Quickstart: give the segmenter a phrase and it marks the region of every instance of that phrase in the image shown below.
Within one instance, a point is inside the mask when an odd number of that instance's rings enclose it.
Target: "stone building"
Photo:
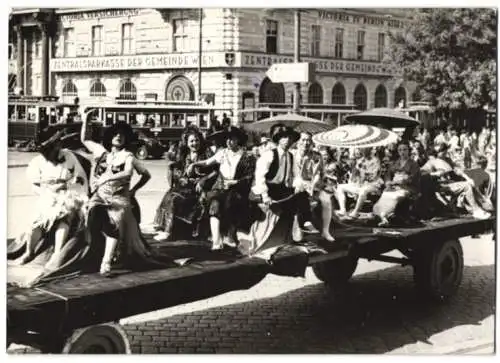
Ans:
[[[62,9],[16,9],[11,12],[9,38],[13,62],[10,77],[25,94],[40,95],[54,94],[66,101],[79,97],[80,103],[113,102],[119,99],[170,101],[212,99],[216,106],[235,110],[254,107],[264,103],[292,103],[293,84],[273,84],[264,74],[273,63],[293,62],[294,36],[294,12],[290,9],[260,9],[208,8],[203,10],[201,20],[199,9],[112,8],[105,9],[66,8]],[[343,104],[356,104],[362,109],[377,107],[394,107],[402,100],[409,100],[416,85],[405,83],[396,72],[381,61],[388,42],[388,33],[402,30],[408,20],[404,11],[392,9],[309,9],[301,14],[301,60],[316,64],[316,81],[301,87],[302,103]],[[202,61],[199,65],[200,44]]]

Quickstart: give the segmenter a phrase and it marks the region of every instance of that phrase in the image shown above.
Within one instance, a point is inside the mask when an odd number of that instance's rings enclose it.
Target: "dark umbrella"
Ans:
[[[280,124],[293,128],[296,132],[310,132],[311,134],[315,134],[319,132],[323,132],[332,129],[332,125],[328,123],[300,115],[298,114],[288,113],[274,116],[251,123],[242,125],[244,128],[250,131],[262,133],[268,133],[273,126]]]
[[[347,122],[351,122],[355,124],[360,124],[376,126],[386,129],[396,131],[396,129],[400,129],[404,130],[402,137],[405,139],[409,139],[414,130],[420,123],[419,121],[397,110],[388,108],[375,108],[370,110],[346,116],[345,119]]]
[[[363,124],[377,126],[382,126],[386,128],[417,127],[420,123],[420,122],[402,112],[388,108],[374,108],[374,109],[346,116],[344,120],[358,124]]]

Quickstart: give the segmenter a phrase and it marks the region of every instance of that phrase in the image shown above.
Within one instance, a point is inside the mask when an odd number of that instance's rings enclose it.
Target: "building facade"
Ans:
[[[293,103],[293,84],[273,84],[265,75],[272,64],[293,62],[294,38],[294,11],[289,9],[235,9],[231,8],[183,9],[79,9],[17,9],[12,12],[10,21],[12,49],[12,73],[9,78],[27,95],[56,95],[68,102],[78,97],[80,104],[110,102],[121,99],[169,101],[196,100],[200,97],[214,102],[217,107],[231,109],[252,108],[264,103]],[[316,81],[301,86],[302,102],[320,104],[356,104],[362,109],[377,107],[394,107],[402,100],[409,100],[416,86],[403,81],[397,72],[382,61],[389,40],[388,32],[403,30],[408,19],[403,11],[376,9],[309,9],[301,14],[301,59],[316,64]]]

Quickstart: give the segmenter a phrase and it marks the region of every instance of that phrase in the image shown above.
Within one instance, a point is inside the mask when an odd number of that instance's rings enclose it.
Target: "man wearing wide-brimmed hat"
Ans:
[[[189,168],[219,164],[219,175],[211,191],[207,192],[207,198],[209,207],[210,225],[213,245],[212,250],[220,250],[224,244],[234,247],[238,244],[237,229],[249,218],[245,213],[252,180],[255,168],[255,157],[244,149],[248,136],[242,129],[232,126],[208,135],[207,140],[225,140],[226,147],[217,151],[215,155],[208,159],[192,163]]]
[[[257,161],[254,186],[252,187],[253,199],[260,201],[265,205],[269,206],[273,201],[278,201],[290,198],[282,209],[293,211],[297,218],[299,227],[306,232],[313,233],[318,231],[313,226],[308,194],[304,191],[296,193],[293,186],[295,175],[293,155],[289,150],[290,146],[299,139],[300,134],[295,131],[291,128],[283,125],[276,125],[271,131],[271,140],[276,144],[275,148],[266,151],[261,155]]]

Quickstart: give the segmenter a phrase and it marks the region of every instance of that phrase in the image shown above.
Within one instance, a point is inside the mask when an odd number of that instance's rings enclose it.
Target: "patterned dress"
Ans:
[[[187,174],[188,167],[195,162],[208,159],[212,153],[207,151],[202,153],[189,153],[185,156],[180,158],[170,166],[172,174],[172,179],[173,187],[166,192],[155,214],[154,223],[162,230],[166,233],[166,239],[172,240],[183,237],[187,238],[191,237],[194,231],[195,237],[199,232],[199,228],[204,212],[206,202],[205,193],[211,187],[216,176],[213,172],[215,168],[194,167],[192,175]],[[175,220],[179,220],[191,225],[191,231],[188,233],[177,227]],[[201,184],[203,189],[203,193],[198,193],[195,189],[197,182]]]

